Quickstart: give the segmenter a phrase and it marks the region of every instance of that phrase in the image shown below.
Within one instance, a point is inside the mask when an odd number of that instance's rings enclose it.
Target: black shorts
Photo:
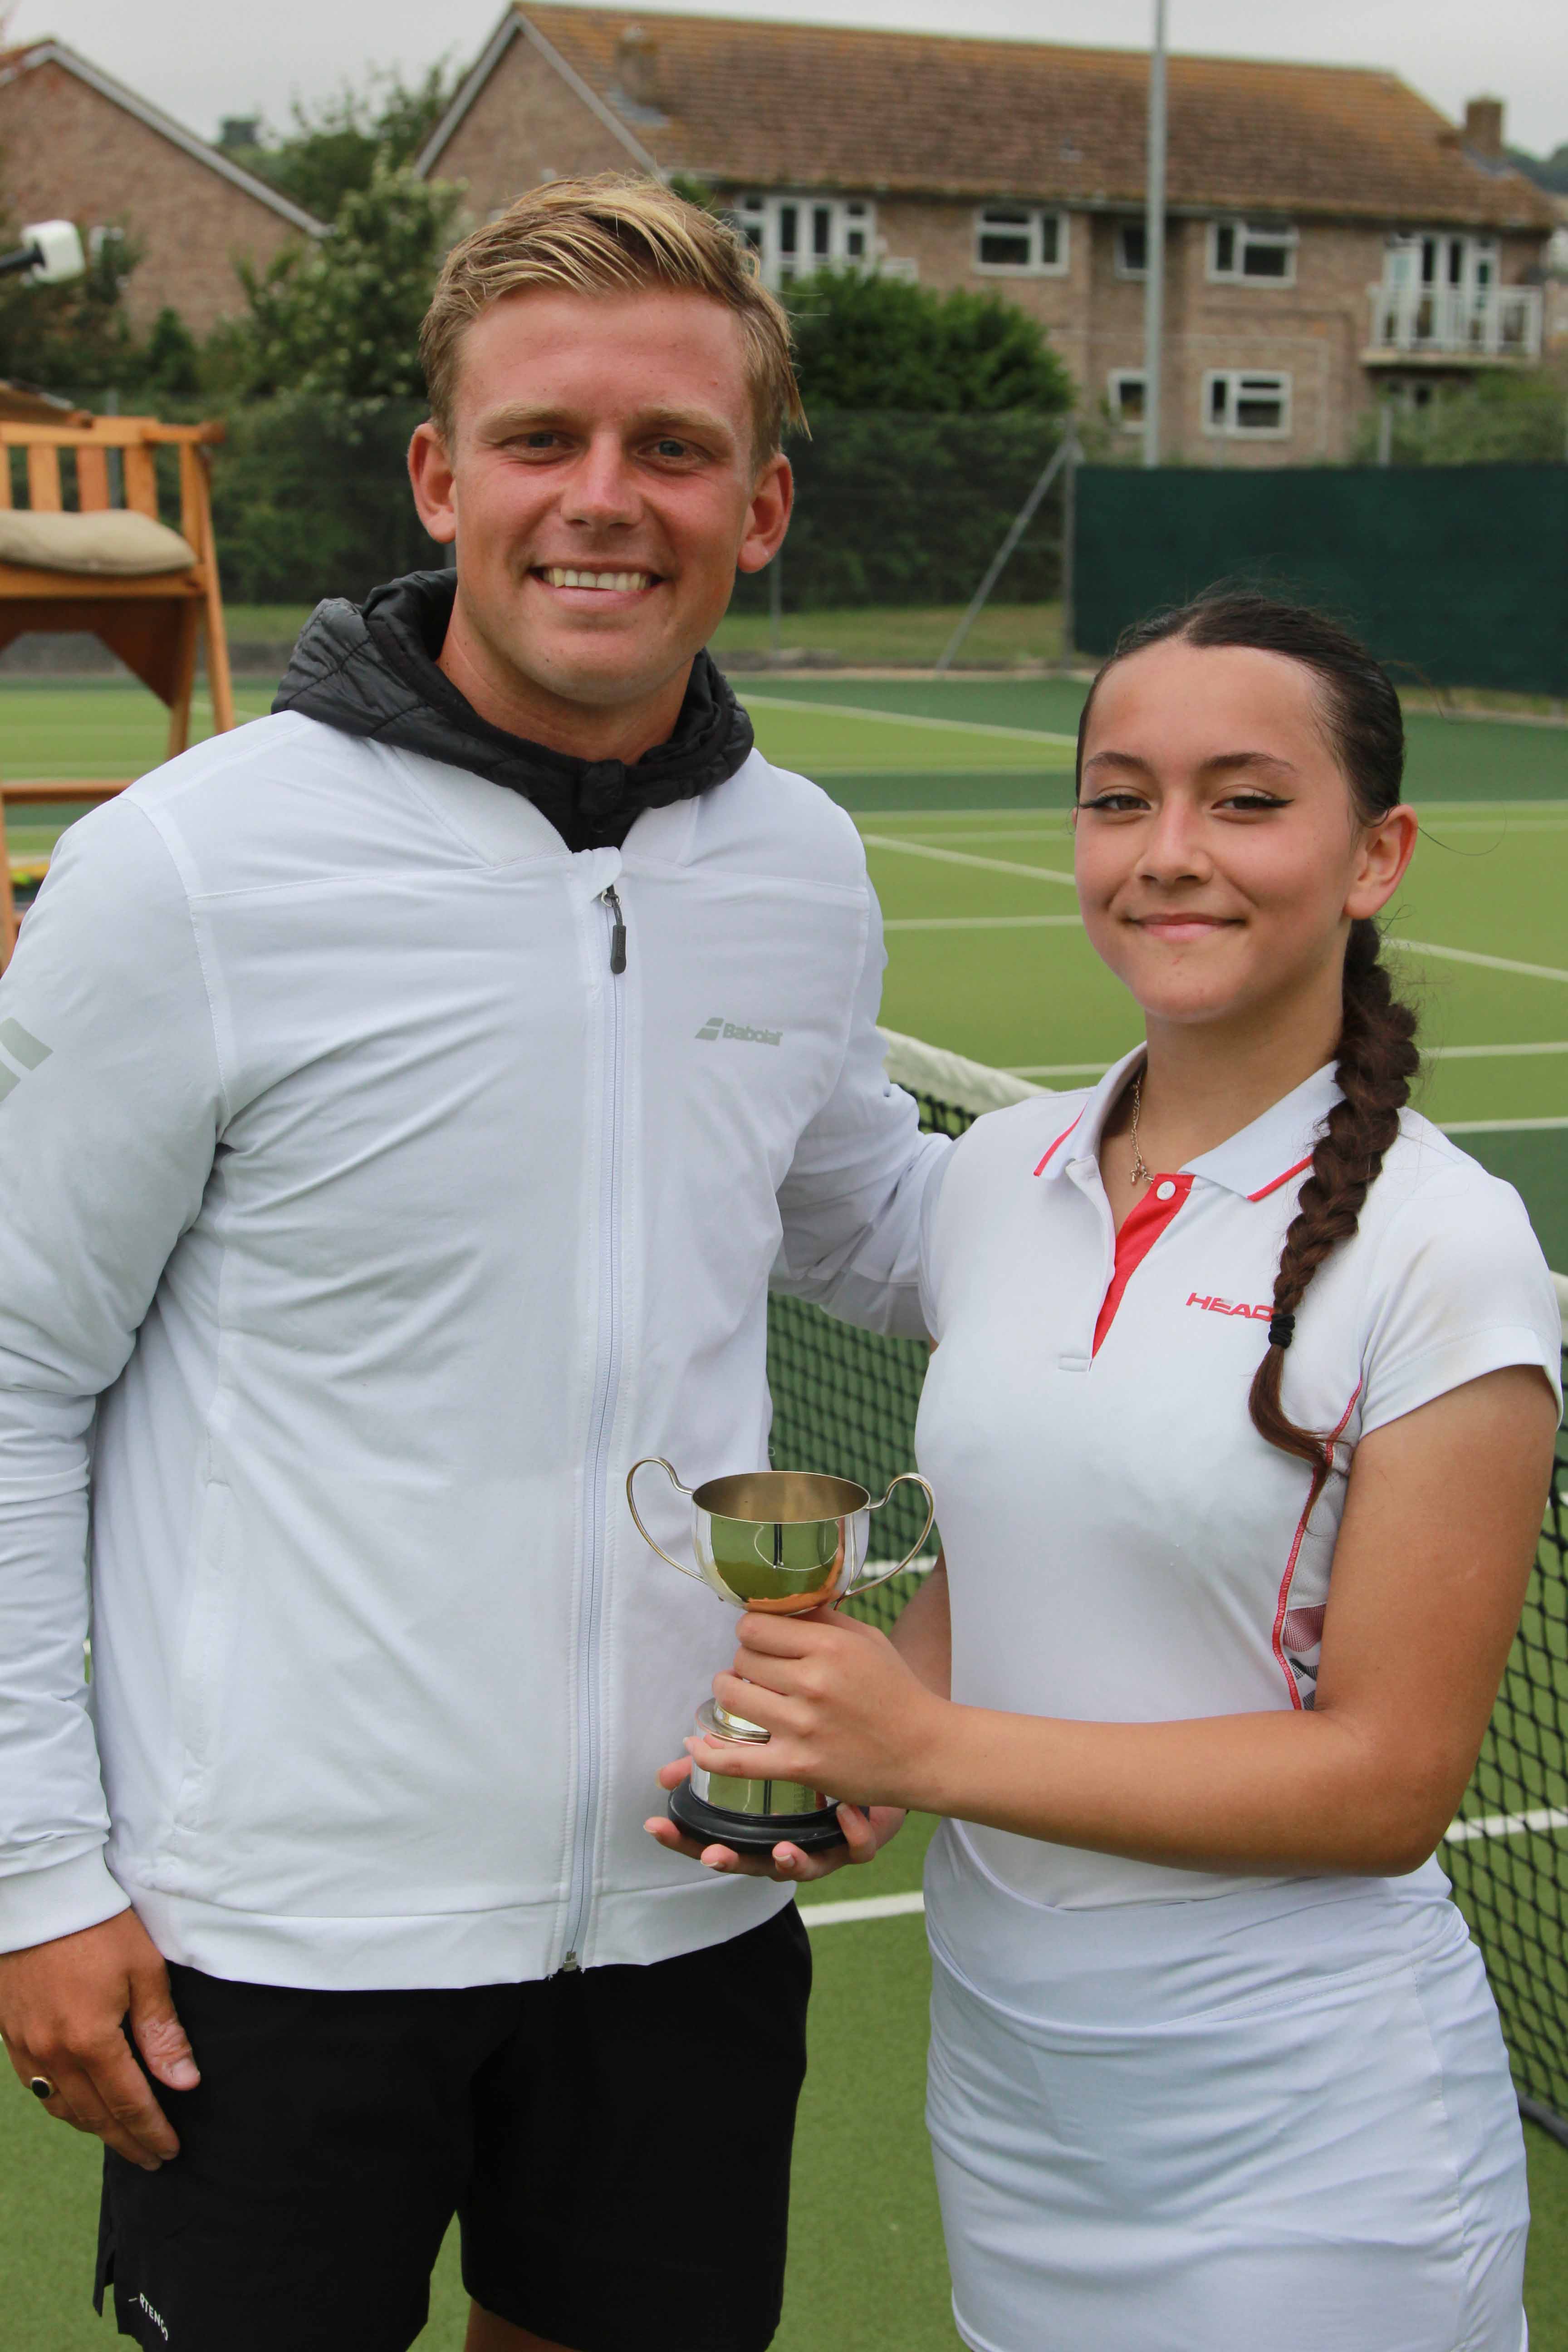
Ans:
[[[96,2301],[111,2283],[119,2330],[153,2352],[405,2352],[427,2320],[429,2273],[453,2213],[460,2219],[464,2285],[485,2309],[574,2352],[763,2352],[779,2323],[785,2246],[789,2167],[811,1972],[808,1938],[793,1904],[761,1927],[703,1951],[641,1967],[613,1966],[520,1985],[414,1991],[321,1992],[229,1982],[173,1967],[174,1999],[204,2075],[196,2091],[157,2094],[182,2139],[181,2156],[151,2174],[106,2150]]]

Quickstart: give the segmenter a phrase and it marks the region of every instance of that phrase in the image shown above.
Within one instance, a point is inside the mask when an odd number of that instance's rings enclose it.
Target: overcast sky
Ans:
[[[221,116],[260,112],[281,123],[293,96],[322,97],[373,62],[415,74],[446,53],[468,65],[501,14],[494,0],[277,0],[215,7],[205,0],[0,0],[11,41],[55,34],[205,137],[215,136]],[[1171,46],[1176,50],[1392,67],[1449,114],[1461,115],[1466,98],[1484,92],[1505,99],[1510,142],[1543,153],[1568,141],[1568,9],[1561,0],[1169,0]],[[1152,0],[650,0],[638,14],[707,14],[997,35],[1104,46],[1141,47],[1150,37]]]

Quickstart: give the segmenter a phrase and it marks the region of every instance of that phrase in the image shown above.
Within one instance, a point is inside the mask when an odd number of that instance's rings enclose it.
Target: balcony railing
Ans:
[[[1374,351],[1403,354],[1450,355],[1458,358],[1538,359],[1542,344],[1542,292],[1535,287],[1493,287],[1478,289],[1379,285],[1369,289],[1372,313],[1371,345]]]

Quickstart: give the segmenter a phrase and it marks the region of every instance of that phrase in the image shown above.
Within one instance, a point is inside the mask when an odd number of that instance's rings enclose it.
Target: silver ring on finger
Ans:
[[[27,2087],[40,2102],[46,2102],[58,2096],[58,2087],[49,2078],[41,2074],[35,2074],[29,2079]]]

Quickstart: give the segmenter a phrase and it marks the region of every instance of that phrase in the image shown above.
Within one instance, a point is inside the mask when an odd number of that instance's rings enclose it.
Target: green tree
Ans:
[[[249,306],[242,388],[253,397],[291,393],[360,400],[416,394],[423,389],[417,353],[418,329],[443,256],[451,240],[460,203],[458,189],[377,162],[368,186],[344,194],[331,235],[317,243],[287,247],[261,272],[239,266]]]
[[[398,75],[373,69],[363,91],[346,86],[328,99],[310,104],[294,101],[291,131],[280,137],[267,134],[254,147],[229,149],[235,160],[261,176],[319,220],[335,222],[347,197],[368,192],[378,169],[395,171],[412,164],[450,101],[457,77],[445,58],[411,85]]]
[[[1481,373],[1471,386],[1439,389],[1423,407],[1394,406],[1389,457],[1397,465],[1533,464],[1562,462],[1568,452],[1568,383],[1561,372],[1549,368],[1522,374],[1492,371]],[[1374,410],[1361,420],[1355,455],[1361,463],[1373,462],[1378,454],[1380,417]]]
[[[1560,144],[1551,155],[1542,158],[1516,149],[1506,150],[1508,160],[1542,188],[1555,194],[1568,194],[1568,141]]]
[[[178,313],[167,305],[160,310],[135,365],[139,392],[184,399],[197,395],[204,387],[201,349]]]
[[[856,270],[834,270],[795,281],[785,291],[795,331],[802,392],[808,409],[967,415],[1013,410],[1064,415],[1073,405],[1073,384],[1040,325],[1024,310],[998,296],[959,289],[942,294],[902,279]]]
[[[139,244],[125,230],[117,228],[90,238],[83,228],[88,267],[82,278],[56,286],[34,286],[18,277],[0,279],[0,377],[21,380],[68,395],[90,395],[134,377],[138,363],[136,341],[124,308],[123,292],[140,257]],[[16,228],[0,220],[0,249],[17,243]]]

